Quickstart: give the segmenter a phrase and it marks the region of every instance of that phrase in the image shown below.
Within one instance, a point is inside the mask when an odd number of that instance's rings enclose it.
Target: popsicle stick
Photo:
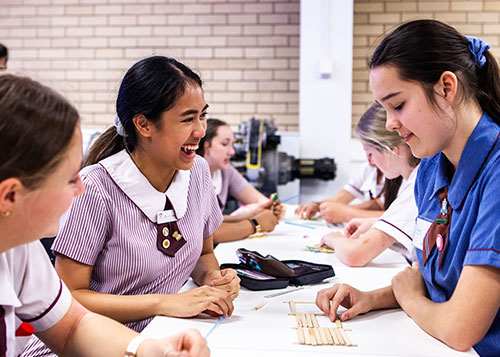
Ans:
[[[311,315],[312,322],[314,327],[319,327],[319,325],[318,321],[316,317],[316,315]]]
[[[289,304],[291,313],[297,313],[296,308],[296,302],[294,301],[289,301]]]
[[[304,327],[308,327],[308,323],[306,317],[304,313],[301,313],[301,319],[303,326]]]
[[[305,344],[304,329],[302,328],[297,328],[297,333],[299,344]]]
[[[313,345],[317,345],[317,343],[314,332],[312,328],[307,328],[308,332],[310,336],[312,346]]]
[[[263,307],[269,302],[265,301],[261,303],[252,308],[253,311],[257,311]]]
[[[324,344],[322,338],[322,337],[318,328],[312,328],[313,331],[315,335],[316,340],[318,345],[322,345]]]
[[[313,324],[311,314],[305,314],[305,315],[307,322],[307,327],[313,327]]]
[[[346,345],[351,346],[352,346],[352,343],[349,338],[347,334],[344,330],[343,328],[339,330],[341,331],[340,332],[346,344]]]
[[[307,345],[311,345],[312,344],[311,339],[309,332],[307,328],[303,328],[303,330],[305,342]]]
[[[335,332],[333,331],[336,329],[332,328],[328,328],[329,331],[333,340],[335,345],[339,345],[340,343],[340,342]]]
[[[340,346],[341,345],[345,345],[345,342],[339,329],[337,328],[335,328],[334,331],[339,341]]]
[[[321,328],[321,331],[324,336],[326,339],[329,345],[333,345],[334,343],[334,342],[330,333],[328,329],[329,328]]]

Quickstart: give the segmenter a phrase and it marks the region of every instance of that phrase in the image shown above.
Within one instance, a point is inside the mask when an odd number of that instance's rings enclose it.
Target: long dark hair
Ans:
[[[387,119],[385,109],[378,103],[374,103],[361,117],[356,127],[355,134],[360,140],[374,147],[379,151],[389,151],[398,146],[407,145],[402,137],[397,132],[387,130],[385,125]],[[381,194],[384,193],[384,209],[387,209],[390,205],[397,197],[398,192],[402,182],[402,176],[392,179],[386,179]],[[408,150],[410,154],[408,160],[408,164],[414,168],[420,163],[420,159],[414,157],[410,150]]]
[[[444,71],[454,72],[463,88],[464,99],[477,99],[483,111],[489,114],[500,125],[500,82],[498,65],[493,55],[488,50],[484,52],[486,63],[481,67],[477,66],[473,55],[469,49],[469,42],[464,36],[451,26],[435,20],[416,20],[401,25],[389,35],[385,37],[375,51],[369,64],[370,69],[382,65],[394,66],[403,80],[420,82],[430,102],[436,105],[435,95],[433,87]]]
[[[182,96],[188,84],[194,84],[202,88],[202,82],[199,76],[186,66],[174,59],[162,56],[152,56],[139,61],[128,70],[121,83],[118,94],[116,105],[117,114],[127,136],[121,137],[114,126],[111,127],[101,135],[91,147],[85,159],[84,166],[93,164],[124,149],[133,152],[137,145],[137,137],[133,121],[134,116],[142,114],[151,122],[158,124],[162,114],[173,106],[178,98]]]
[[[79,120],[79,115],[76,109],[63,97],[51,89],[39,83],[28,78],[8,74],[0,76],[0,182],[8,178],[13,177],[19,178],[25,187],[32,190],[38,188],[44,180],[59,164],[68,148]]]
[[[211,119],[207,119],[207,127],[205,136],[201,139],[197,149],[196,151],[198,155],[203,156],[204,156],[205,152],[204,147],[205,142],[209,144],[209,146],[213,138],[217,135],[217,131],[219,127],[228,125],[227,123],[219,119],[213,118],[209,118]]]

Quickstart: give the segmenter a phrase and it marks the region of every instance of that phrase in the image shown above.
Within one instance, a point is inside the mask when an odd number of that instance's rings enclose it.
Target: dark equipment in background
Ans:
[[[298,159],[283,152],[278,152],[277,147],[281,140],[280,136],[276,134],[277,129],[273,123],[269,121],[252,118],[248,121],[239,124],[239,130],[235,135],[235,141],[234,146],[235,154],[231,160],[232,165],[246,177],[250,183],[266,196],[278,191],[277,185],[283,185],[295,179],[313,179],[333,180],[336,176],[336,166],[333,158],[311,159]]]

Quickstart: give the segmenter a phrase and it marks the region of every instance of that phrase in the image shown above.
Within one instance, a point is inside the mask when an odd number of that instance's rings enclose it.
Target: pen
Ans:
[[[296,223],[288,221],[283,222],[286,224],[302,227],[311,229],[315,229],[317,228],[313,226],[303,225],[305,224]]]
[[[224,319],[224,316],[221,316],[218,320],[216,324],[212,327],[204,337],[205,339],[209,337],[209,336],[221,323]]]

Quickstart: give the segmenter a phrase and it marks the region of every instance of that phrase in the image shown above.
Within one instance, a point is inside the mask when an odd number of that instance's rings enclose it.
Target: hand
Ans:
[[[273,213],[278,220],[280,220],[284,217],[286,210],[284,206],[282,205],[280,200],[277,200],[276,202],[275,200],[271,208],[271,209]]]
[[[239,295],[240,283],[240,279],[234,269],[223,269],[221,270],[215,270],[208,273],[205,278],[207,285],[220,289],[229,293],[231,298],[233,300]]]
[[[259,224],[262,232],[270,232],[274,230],[275,226],[279,223],[278,220],[274,214],[271,210],[266,210],[255,216],[255,218]]]
[[[190,317],[198,315],[207,310],[213,311],[216,315],[230,316],[234,309],[230,293],[221,289],[204,285],[200,287],[184,292],[176,294],[164,295],[160,295],[160,301],[155,315],[161,315],[175,317]]]
[[[405,303],[418,296],[427,296],[427,291],[419,266],[418,262],[414,262],[412,266],[406,268],[402,271],[392,278],[392,286],[394,295],[400,306],[404,309],[405,307]]]
[[[319,205],[319,209],[321,217],[329,223],[339,223],[344,222],[348,220],[345,216],[346,204],[330,201],[325,201]]]
[[[319,209],[320,203],[316,202],[314,202],[304,205],[300,205],[300,206],[296,208],[295,213],[297,215],[302,219],[310,219],[314,217],[319,211]]]
[[[345,226],[344,231],[344,236],[348,238],[357,238],[368,231],[371,227],[376,221],[378,219],[368,218],[354,218]]]
[[[333,231],[321,237],[320,247],[321,246],[326,246],[330,248],[335,249],[335,241],[339,239],[344,238],[343,234],[341,232]]]
[[[372,309],[372,301],[368,292],[362,292],[346,284],[336,284],[330,288],[324,289],[319,291],[316,298],[316,305],[329,317],[331,321],[334,321],[336,317],[337,311],[340,305],[348,309],[339,317],[343,321],[349,320],[360,314],[368,312]]]
[[[148,339],[143,341],[139,346],[137,353],[138,357],[186,357],[207,357],[211,354],[206,341],[197,330],[189,329],[180,333],[161,339]]]

